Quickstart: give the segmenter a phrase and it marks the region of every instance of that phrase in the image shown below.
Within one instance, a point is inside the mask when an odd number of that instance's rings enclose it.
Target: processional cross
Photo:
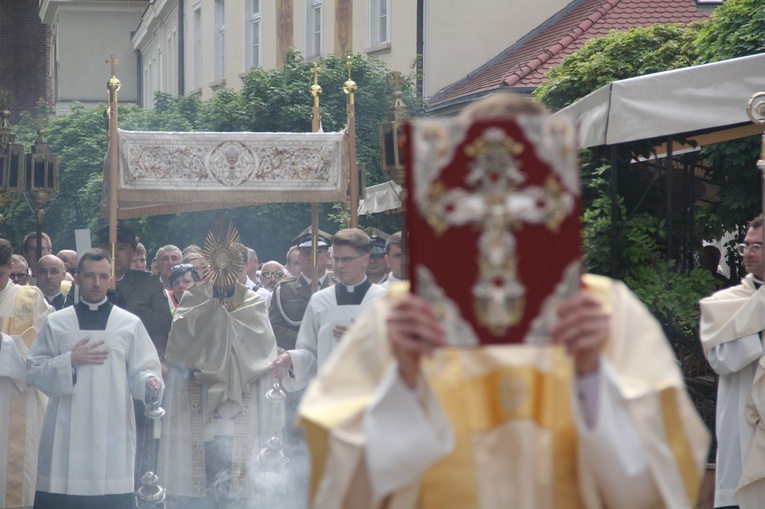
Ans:
[[[111,64],[111,75],[112,77],[116,77],[116,65],[121,63],[121,61],[120,60],[115,58],[115,53],[111,53],[110,58],[104,62],[107,63]]]
[[[527,179],[517,158],[525,147],[511,138],[503,129],[494,127],[485,129],[481,138],[465,148],[465,154],[473,160],[464,181],[467,187],[447,190],[440,182],[432,188],[426,217],[433,230],[440,235],[450,226],[474,225],[481,230],[478,245],[479,276],[472,289],[477,320],[494,335],[501,336],[522,319],[524,309],[526,289],[518,277],[518,259],[514,231],[521,230],[525,224],[544,224],[550,230],[555,232],[574,206],[574,196],[564,190],[559,182],[550,175],[542,186],[523,186]]]

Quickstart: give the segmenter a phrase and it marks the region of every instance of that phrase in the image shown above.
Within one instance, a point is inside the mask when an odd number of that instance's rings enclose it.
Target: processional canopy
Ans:
[[[544,344],[549,342],[548,329],[555,320],[558,303],[578,290],[581,267],[580,210],[580,184],[575,129],[568,119],[538,113],[490,120],[474,120],[462,117],[416,120],[407,126],[409,267],[412,290],[433,304],[447,332],[449,345],[460,346],[513,343]]]

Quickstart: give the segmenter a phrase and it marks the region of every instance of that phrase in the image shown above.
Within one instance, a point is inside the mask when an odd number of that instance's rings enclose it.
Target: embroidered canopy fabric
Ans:
[[[251,133],[207,132],[187,133],[120,131],[119,137],[118,219],[194,211],[219,209],[278,202],[330,202],[344,200],[349,176],[348,137],[346,130],[335,133]],[[109,176],[107,161],[101,214],[107,215]]]

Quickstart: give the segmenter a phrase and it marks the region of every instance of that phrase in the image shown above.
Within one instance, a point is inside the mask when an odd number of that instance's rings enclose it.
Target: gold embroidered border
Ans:
[[[205,462],[205,448],[203,432],[202,385],[190,374],[187,380],[188,395],[190,414],[190,431],[192,470],[192,492],[195,497],[202,497],[206,496],[207,488]]]

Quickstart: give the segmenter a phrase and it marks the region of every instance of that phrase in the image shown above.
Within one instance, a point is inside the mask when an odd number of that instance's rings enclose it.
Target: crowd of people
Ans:
[[[301,392],[352,320],[375,299],[386,293],[382,286],[388,278],[403,279],[400,260],[401,236],[348,228],[333,236],[317,231],[318,247],[314,256],[310,227],[297,235],[283,262],[272,260],[260,263],[256,251],[238,243],[234,248],[241,261],[233,286],[215,280],[216,270],[198,246],[162,245],[151,260],[132,229],[119,223],[112,261],[107,227],[96,232],[99,248],[79,254],[65,249],[54,256],[50,236],[41,234],[41,257],[37,259],[37,235],[27,235],[17,256],[7,240],[0,240],[0,306],[3,316],[0,352],[0,401],[11,410],[0,419],[9,444],[24,436],[22,447],[7,454],[9,468],[3,471],[1,507],[75,508],[134,507],[134,494],[146,472],[155,470],[173,508],[233,507],[259,497],[257,455],[275,432],[265,395],[275,382],[273,371],[290,391],[285,414],[276,421],[283,423],[281,454],[302,451],[302,436],[293,425]],[[146,416],[145,406],[154,403],[166,407],[161,426]],[[281,359],[302,358],[303,370],[282,369]],[[300,328],[310,301],[323,303],[310,314],[310,326]],[[311,279],[315,272],[320,292],[311,300]],[[304,489],[296,508],[306,506],[307,474]],[[110,281],[112,262],[116,276],[113,290]],[[344,316],[341,325],[329,311]]]
[[[39,257],[35,234],[26,235],[18,257],[9,242],[0,238],[0,409],[0,465],[0,506],[77,509],[134,507],[134,492],[157,482],[166,489],[168,507],[185,509],[275,507],[360,508],[500,507],[515,508],[694,508],[710,438],[685,389],[678,363],[659,323],[622,282],[584,273],[579,292],[560,301],[548,345],[493,345],[467,349],[448,346],[445,315],[407,289],[401,234],[348,228],[331,235],[308,228],[295,237],[284,261],[260,262],[255,250],[235,241],[214,240],[212,248],[161,246],[153,260],[131,229],[121,223],[113,246],[105,229],[97,232],[101,249],[53,254],[50,238],[43,234]],[[718,470],[719,506],[757,507],[759,492],[765,461],[747,452],[763,450],[757,410],[761,404],[750,389],[764,383],[760,284],[763,267],[763,226],[753,221],[742,248],[749,275],[742,284],[702,302],[701,339],[710,362],[721,374],[721,395],[729,394],[717,431],[731,434],[720,442]],[[277,478],[266,474],[294,468],[304,437],[291,423],[299,420],[312,453],[311,481],[289,478],[299,490],[266,499]],[[506,96],[482,100],[466,110],[467,120],[517,114],[545,115],[538,105]]]

